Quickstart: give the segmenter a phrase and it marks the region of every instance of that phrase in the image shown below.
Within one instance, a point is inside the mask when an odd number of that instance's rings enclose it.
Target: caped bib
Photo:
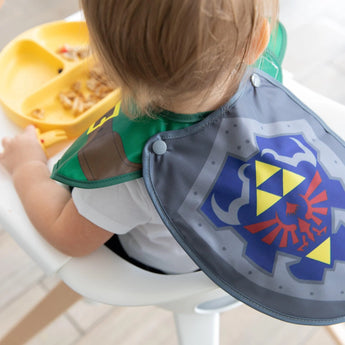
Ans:
[[[157,134],[147,142],[143,155],[143,174],[148,191],[162,219],[175,238],[194,261],[214,282],[234,297],[260,311],[279,319],[299,324],[322,325],[345,321],[345,153],[344,142],[339,138],[310,110],[285,88],[267,75],[256,71],[241,91],[222,107],[199,123],[182,130]]]

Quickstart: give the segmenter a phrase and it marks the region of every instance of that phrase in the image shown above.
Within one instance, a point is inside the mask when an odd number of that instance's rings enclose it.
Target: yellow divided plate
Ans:
[[[89,36],[85,22],[68,22],[60,21],[46,24],[26,31],[7,45],[0,54],[0,100],[6,113],[14,122],[23,127],[33,123],[42,132],[53,130],[63,130],[68,138],[74,138],[83,132],[95,121],[119,101],[120,93],[118,88],[86,110],[78,115],[74,115],[71,109],[65,109],[59,98],[60,92],[67,92],[75,82],[81,82],[81,92],[86,95],[90,93],[86,85],[89,76],[90,70],[95,64],[94,58],[89,56],[73,60],[67,59],[60,54],[60,49],[66,44],[71,47],[89,47]],[[43,109],[45,114],[37,118],[33,117],[32,112],[36,109]]]

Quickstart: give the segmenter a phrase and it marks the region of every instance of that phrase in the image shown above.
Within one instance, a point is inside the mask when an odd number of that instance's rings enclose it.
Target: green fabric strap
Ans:
[[[277,80],[281,82],[283,78],[281,65],[283,61],[285,55],[287,43],[287,35],[284,26],[279,22],[272,34],[270,39],[269,44],[262,56],[258,59],[254,65],[254,67],[258,68],[263,71],[267,73]]]

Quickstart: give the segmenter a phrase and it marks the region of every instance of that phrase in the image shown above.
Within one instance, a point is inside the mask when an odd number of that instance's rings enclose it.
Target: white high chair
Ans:
[[[92,254],[82,258],[70,258],[58,252],[41,238],[29,222],[10,182],[2,176],[0,182],[2,194],[0,212],[0,222],[4,229],[10,233],[47,274],[56,273],[63,281],[58,286],[0,341],[1,345],[19,345],[23,344],[56,317],[62,313],[82,296],[90,300],[117,306],[131,306],[154,305],[170,310],[174,313],[180,345],[219,345],[219,312],[233,308],[241,304],[212,283],[202,272],[177,275],[165,275],[148,272],[126,261],[105,247],[100,248]]]
[[[61,278],[61,283],[54,289],[0,341],[1,345],[22,345],[33,336],[82,297],[89,300],[117,306],[135,306],[154,305],[173,311],[180,345],[219,345],[219,313],[237,306],[241,304],[218,287],[201,272],[179,275],[166,275],[151,273],[133,265],[111,251],[104,246],[88,256],[81,258],[71,258],[59,252],[45,241],[36,231],[28,219],[8,175],[0,168],[0,224],[41,268],[47,275],[56,274]],[[22,131],[7,119],[0,108],[0,138],[17,134]],[[85,19],[81,11],[65,19],[69,21],[77,21]],[[49,160],[51,167],[57,159],[58,155]]]
[[[90,255],[82,258],[71,258],[59,252],[42,239],[28,220],[8,175],[0,169],[0,224],[37,263],[47,274],[55,274],[59,276],[62,282],[0,342],[4,345],[18,345],[22,344],[75,302],[82,296],[88,299],[111,305],[128,306],[155,305],[170,310],[174,313],[180,345],[219,345],[219,313],[232,308],[241,304],[216,286],[201,272],[177,275],[163,275],[149,272],[135,266],[124,260],[105,247],[99,249]],[[295,82],[285,73],[285,85],[322,117],[326,123],[344,139],[345,131],[341,133],[338,129],[345,128],[345,107],[311,91]],[[0,137],[16,134],[19,130],[0,112]]]

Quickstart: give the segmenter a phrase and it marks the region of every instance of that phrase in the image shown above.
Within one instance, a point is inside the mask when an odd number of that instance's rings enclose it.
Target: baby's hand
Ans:
[[[30,125],[25,129],[23,133],[13,138],[3,138],[2,143],[3,151],[0,155],[0,162],[9,173],[9,174],[13,175],[17,169],[31,162],[41,162],[45,164],[47,163],[47,159],[45,154],[39,142],[38,141],[35,127]]]

